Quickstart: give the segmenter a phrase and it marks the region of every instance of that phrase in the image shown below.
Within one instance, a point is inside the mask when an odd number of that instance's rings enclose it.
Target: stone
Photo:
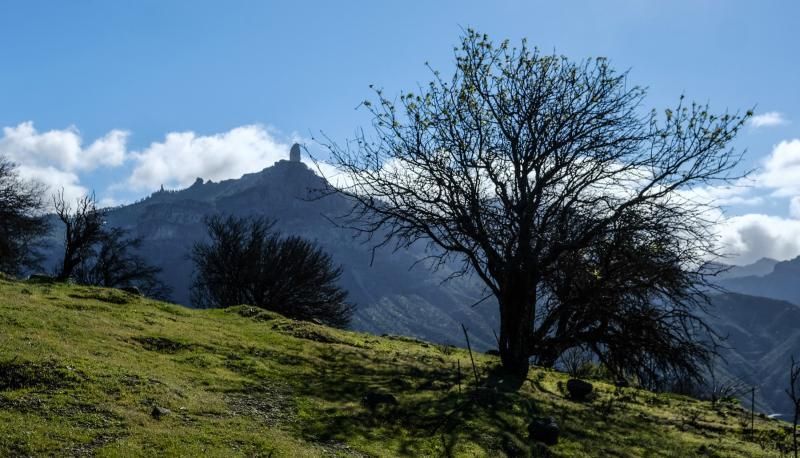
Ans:
[[[290,161],[293,162],[300,162],[301,158],[301,149],[299,144],[296,143],[292,145],[290,152]]]
[[[586,400],[589,395],[592,391],[593,387],[591,383],[578,379],[571,379],[567,381],[566,387],[569,394],[570,398],[577,401],[582,401]]]
[[[539,417],[532,420],[528,427],[529,439],[536,442],[541,442],[547,445],[557,445],[560,432],[560,428],[553,417]]]
[[[499,350],[495,349],[490,349],[485,352],[486,355],[496,356],[500,356],[500,354]]]
[[[366,393],[362,399],[362,403],[370,410],[374,410],[381,405],[397,405],[398,403],[397,399],[393,395],[384,393],[374,392],[371,391]]]
[[[171,410],[158,406],[154,406],[151,412],[151,416],[155,419],[158,420],[165,416],[171,414]]]

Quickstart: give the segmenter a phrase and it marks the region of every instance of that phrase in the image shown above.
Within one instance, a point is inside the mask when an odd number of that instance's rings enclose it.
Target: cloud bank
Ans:
[[[162,185],[169,188],[187,187],[198,177],[215,181],[240,177],[244,174],[260,170],[287,156],[290,144],[279,140],[269,129],[259,125],[241,126],[219,134],[199,135],[192,131],[167,133],[163,141],[154,142],[139,151],[128,149],[129,132],[115,129],[87,144],[78,129],[73,126],[39,133],[30,120],[13,127],[4,127],[0,139],[0,153],[18,165],[18,170],[23,178],[46,184],[51,194],[64,188],[65,197],[71,200],[96,190],[101,204],[112,205],[122,203],[157,189]],[[106,189],[92,190],[81,179],[100,169],[120,171],[128,177]],[[121,193],[126,195],[121,198],[117,196]]]
[[[753,204],[768,200],[786,202],[786,216],[779,216],[760,213],[751,213],[727,218],[719,227],[721,247],[723,251],[731,256],[731,261],[740,264],[752,263],[762,257],[769,257],[779,260],[785,260],[800,256],[800,138],[779,142],[763,161],[761,169],[749,180],[750,187],[740,188],[741,193],[734,197],[744,202],[754,198]]]
[[[43,183],[52,191],[64,188],[66,198],[73,199],[90,191],[80,184],[80,173],[89,172],[102,167],[117,167],[123,164],[127,156],[126,145],[129,133],[122,130],[113,130],[85,147],[80,133],[75,127],[38,133],[32,122],[28,121],[13,127],[3,127],[3,135],[0,139],[0,153],[18,165],[20,174],[23,178],[37,181]]]
[[[225,133],[206,136],[199,136],[193,132],[168,133],[163,142],[155,142],[145,149],[131,154],[134,165],[128,184],[135,190],[151,190],[163,185],[170,187],[184,187],[190,185],[198,177],[215,181],[239,177],[246,173],[260,170],[271,165],[278,160],[287,158],[290,145],[276,140],[264,127],[257,125],[250,125],[235,128]]]
[[[787,124],[788,120],[784,117],[782,113],[773,111],[774,112],[768,112],[756,115],[751,118],[749,122],[752,127],[756,128],[777,126]]]
[[[38,132],[30,120],[12,127],[4,127],[0,139],[0,153],[19,165],[20,174],[25,178],[36,180],[48,186],[51,192],[64,188],[67,198],[72,199],[92,191],[86,182],[92,182],[91,174],[112,171],[120,177],[117,183],[97,191],[100,202],[105,205],[115,205],[131,201],[164,186],[172,189],[190,186],[197,177],[216,181],[235,178],[263,169],[288,156],[290,140],[261,125],[245,125],[220,133],[202,135],[191,131],[167,133],[163,140],[154,142],[140,149],[129,149],[130,132],[115,129],[92,141],[86,141],[76,127]],[[779,142],[763,161],[761,169],[749,179],[730,186],[709,186],[687,190],[687,196],[723,206],[737,206],[741,214],[721,219],[718,228],[721,250],[730,256],[729,261],[739,264],[749,263],[765,256],[782,260],[800,256],[800,138]],[[747,213],[747,209],[769,201],[786,203],[784,215],[766,214],[762,211]],[[786,122],[780,114],[772,112],[753,117],[753,125],[760,127]],[[342,179],[334,168],[321,163],[322,174],[335,182]]]

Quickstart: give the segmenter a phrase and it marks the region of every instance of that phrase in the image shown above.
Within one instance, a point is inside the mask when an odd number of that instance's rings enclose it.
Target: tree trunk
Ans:
[[[793,422],[793,442],[794,454],[795,458],[798,458],[798,434],[797,429],[798,425],[798,421],[800,418],[800,410],[796,404],[795,408],[795,412]]]
[[[525,380],[529,371],[530,342],[532,335],[534,303],[524,291],[509,291],[500,301],[501,326],[499,340],[499,351],[504,370],[517,378],[521,382]]]

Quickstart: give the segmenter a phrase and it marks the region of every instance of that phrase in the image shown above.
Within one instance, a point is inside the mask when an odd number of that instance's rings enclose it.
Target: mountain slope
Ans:
[[[762,258],[751,264],[741,266],[720,264],[715,264],[718,266],[725,269],[716,276],[717,280],[732,279],[752,276],[761,277],[767,275],[773,272],[775,265],[779,263],[779,261],[769,258]]]
[[[484,301],[477,309],[470,306],[483,296],[482,287],[475,278],[461,278],[442,284],[452,271],[446,265],[439,272],[432,272],[423,266],[411,267],[428,255],[421,245],[394,252],[389,247],[372,254],[372,246],[331,222],[350,211],[352,205],[338,194],[319,199],[314,191],[324,188],[325,182],[301,162],[280,161],[273,166],[237,179],[217,183],[198,180],[189,188],[177,191],[160,191],[137,203],[113,209],[108,216],[108,224],[126,228],[143,238],[142,255],[152,263],[163,268],[163,278],[173,289],[172,299],[179,304],[191,305],[190,290],[193,266],[188,258],[192,245],[205,237],[204,217],[213,214],[231,214],[241,216],[265,216],[276,220],[278,230],[317,241],[344,269],[341,285],[350,292],[349,300],[358,305],[351,328],[378,334],[387,333],[408,335],[445,343],[461,342],[460,324],[464,323],[471,331],[474,346],[482,350],[495,347],[493,325],[498,322],[496,301]],[[55,263],[57,249],[52,251],[51,263]]]
[[[797,357],[800,353],[800,306],[784,301],[732,293],[712,296],[713,307],[708,320],[716,331],[727,338],[722,354],[728,362],[719,368],[758,388],[759,409],[766,412],[788,414],[791,410],[790,402],[784,391],[787,387],[788,371],[791,355]]]
[[[383,338],[293,321],[245,306],[224,310],[194,310],[135,297],[120,291],[67,285],[0,281],[0,456],[10,456],[382,456],[525,456],[542,449],[527,440],[526,426],[533,415],[554,416],[563,430],[559,444],[549,449],[552,456],[682,456],[754,457],[779,456],[774,441],[786,439],[782,423],[757,417],[755,441],[745,441],[741,424],[747,413],[729,404],[716,406],[678,396],[658,395],[630,388],[618,389],[595,381],[596,397],[583,404],[564,398],[564,374],[534,368],[519,393],[487,388],[476,389],[466,373],[469,357],[465,350],[440,347],[404,338]],[[495,357],[475,354],[481,386],[503,385],[488,374],[498,363]],[[398,404],[368,409],[359,401],[368,391],[395,395]],[[465,372],[459,382],[457,361]]]

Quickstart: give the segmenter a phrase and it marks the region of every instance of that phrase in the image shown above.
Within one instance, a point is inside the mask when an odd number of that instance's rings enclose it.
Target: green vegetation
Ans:
[[[522,456],[549,453],[553,456],[755,456],[781,456],[775,444],[789,444],[786,424],[756,416],[754,438],[749,435],[749,417],[735,404],[712,404],[674,395],[659,395],[594,381],[595,395],[585,403],[570,402],[565,395],[566,374],[533,368],[520,391],[503,392],[503,381],[492,375],[499,362],[494,356],[475,355],[483,388],[476,389],[467,351],[400,338],[384,338],[290,320],[246,305],[224,310],[192,310],[108,289],[42,282],[18,282],[0,279],[0,455],[195,456]],[[561,439],[555,447],[531,446],[526,426],[534,416],[554,416],[561,428]],[[371,410],[360,401],[367,392],[393,394],[398,405],[379,405]],[[456,364],[463,370],[460,388]]]

